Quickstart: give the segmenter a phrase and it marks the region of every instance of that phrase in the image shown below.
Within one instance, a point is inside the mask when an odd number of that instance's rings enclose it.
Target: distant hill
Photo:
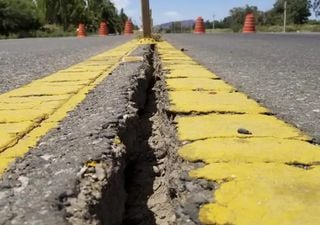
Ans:
[[[188,28],[193,26],[195,22],[194,20],[184,20],[182,21],[175,21],[162,24],[155,26],[155,28],[168,29],[170,29],[172,27],[172,23],[176,23],[178,22],[182,24],[182,27]]]

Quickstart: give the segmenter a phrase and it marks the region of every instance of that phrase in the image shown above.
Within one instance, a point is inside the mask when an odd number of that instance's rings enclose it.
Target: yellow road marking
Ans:
[[[167,67],[166,69],[171,71],[172,72],[165,74],[166,78],[211,78],[213,79],[218,77],[207,70],[201,67],[197,68],[196,71],[193,72],[191,68],[191,70],[185,70],[185,67],[183,66],[179,67],[174,67],[174,70],[170,69],[173,67]]]
[[[263,225],[300,225],[302,224],[315,225],[319,224],[320,200],[320,194],[319,190],[320,182],[320,167],[316,167],[310,170],[305,170],[282,164],[266,163],[241,164],[225,163],[219,163],[217,164],[211,164],[204,168],[190,172],[193,177],[203,178],[219,182],[221,186],[215,194],[215,203],[206,205],[200,210],[200,219],[206,224]]]
[[[318,190],[320,186],[320,147],[306,142],[310,138],[294,127],[280,120],[273,116],[265,115],[266,109],[244,95],[240,93],[234,92],[234,88],[227,85],[214,74],[166,42],[160,42],[158,46],[159,54],[164,64],[166,82],[169,94],[170,110],[178,115],[176,119],[179,139],[184,145],[180,148],[179,153],[185,160],[206,162],[208,166],[189,172],[193,178],[201,178],[217,182],[220,186],[215,192],[214,202],[204,205],[200,210],[199,218],[202,224],[221,225],[227,224],[240,225],[298,225],[302,224],[315,225],[320,224],[320,195]],[[245,134],[238,132],[240,128],[249,131],[253,134]],[[196,113],[190,116],[186,114]]]
[[[221,115],[213,114],[198,116],[182,117],[177,118],[178,126],[178,133],[181,140],[195,140],[211,138],[226,137],[240,137],[269,137],[288,138],[304,140],[309,140],[310,138],[302,133],[297,129],[272,116],[256,114],[249,114],[239,115],[225,114]],[[240,128],[246,129],[252,133],[252,135],[237,133]]]
[[[188,113],[192,112],[201,113],[214,112],[223,113],[227,112],[240,113],[264,113],[268,112],[268,110],[260,106],[254,101],[249,99],[244,95],[240,93],[221,93],[197,91],[169,91],[169,99],[172,104],[171,111],[179,113]],[[217,87],[216,91],[220,90]]]
[[[274,163],[292,163],[299,162],[307,165],[320,164],[320,153],[319,148],[304,141],[273,138],[213,138],[210,139],[198,141],[185,145],[179,150],[179,154],[184,158],[190,161],[202,161],[208,163],[230,162],[247,163],[259,162]]]
[[[177,78],[169,79],[166,81],[168,90],[177,91],[191,91],[195,90],[202,91],[214,91],[225,92],[229,93],[235,91],[235,89],[221,80],[217,80],[205,78],[200,78],[198,77],[196,78],[181,79]]]
[[[63,120],[69,111],[73,110],[77,105],[85,99],[86,95],[110,74],[121,62],[122,58],[134,50],[138,45],[138,41],[131,41],[123,45],[101,54],[93,57],[84,62],[74,65],[67,69],[63,70],[41,79],[33,81],[29,84],[22,87],[0,95],[0,175],[4,172],[10,163],[14,161],[17,157],[23,156],[31,147],[35,147],[40,138],[53,128],[57,127],[58,123]]]

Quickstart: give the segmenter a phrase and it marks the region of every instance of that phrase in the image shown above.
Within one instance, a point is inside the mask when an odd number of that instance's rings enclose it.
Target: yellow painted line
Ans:
[[[100,83],[122,62],[122,58],[130,54],[138,45],[138,41],[134,40],[111,50],[91,58],[81,63],[74,65],[69,68],[32,82],[22,87],[0,95],[0,176],[6,169],[10,163],[14,162],[16,158],[22,156],[29,151],[29,149],[36,146],[39,139],[52,129],[58,126],[58,123],[66,117],[68,112],[72,111],[77,105],[85,99],[86,95]]]
[[[227,112],[238,113],[265,113],[269,111],[263,107],[259,105],[254,101],[247,98],[244,94],[240,93],[217,93],[213,91],[209,92],[199,91],[170,91],[169,94],[169,99],[171,103],[170,111],[178,113],[189,113],[193,112],[202,113],[212,112],[223,113]],[[216,91],[220,90],[217,87]]]
[[[297,129],[276,118],[277,117],[257,114],[246,114],[242,115],[222,114],[224,115],[209,114],[209,115],[182,117],[177,118],[178,128],[178,133],[181,140],[187,140],[191,141],[212,138],[216,138],[223,137],[227,138],[240,137],[269,137],[293,139],[306,140],[311,139],[306,135],[305,135]],[[249,131],[253,134],[251,135],[242,134],[237,131],[242,128]]]
[[[220,92],[225,92],[229,93],[235,91],[235,89],[221,80],[216,80],[208,78],[204,78],[194,77],[195,78],[181,79],[177,78],[167,79],[166,83],[167,85],[168,90],[175,91],[192,91],[196,90],[201,91],[213,91],[210,93],[215,93],[214,91],[218,90]]]
[[[215,194],[215,203],[209,204],[201,208],[200,214],[200,218],[203,224],[223,224],[246,225],[300,225],[304,224],[313,225],[318,225],[320,218],[319,214],[320,210],[320,194],[319,190],[320,182],[320,166],[316,167],[310,170],[305,170],[282,164],[268,163],[237,164],[235,163],[219,163],[217,164],[211,164],[204,168],[191,172],[192,176],[216,181],[220,183],[220,187]]]
[[[307,165],[315,165],[320,164],[320,154],[319,147],[310,144],[304,141],[273,138],[211,138],[213,139],[201,140],[185,145],[179,150],[179,154],[184,158],[190,161],[202,161],[208,163],[232,162],[243,163],[263,162],[268,163],[294,163],[298,162]]]
[[[217,76],[211,73],[211,72],[200,66],[197,66],[196,71],[192,72],[193,68],[192,66],[191,69],[187,70],[185,70],[186,66],[179,66],[171,67],[173,66],[169,66],[165,67],[166,70],[170,70],[170,73],[165,74],[166,78],[206,78],[213,79],[217,78]],[[187,68],[189,68],[188,66]]]
[[[159,54],[164,64],[166,82],[170,103],[170,110],[177,115],[176,119],[178,136],[183,146],[179,149],[179,155],[186,160],[194,162],[201,161],[207,163],[205,167],[190,171],[190,176],[195,179],[200,178],[217,182],[219,187],[214,193],[214,202],[201,207],[199,217],[202,224],[213,225],[299,225],[303,224],[314,225],[320,224],[320,147],[307,142],[310,138],[294,127],[280,120],[274,116],[266,115],[267,110],[243,94],[235,92],[233,88],[223,82],[214,74],[196,62],[191,62],[189,57],[166,42],[160,42],[158,46]],[[245,135],[241,130],[250,131]]]

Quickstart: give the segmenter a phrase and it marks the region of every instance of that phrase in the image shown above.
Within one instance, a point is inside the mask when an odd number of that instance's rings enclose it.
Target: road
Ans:
[[[137,47],[136,40],[125,44],[96,56],[69,68],[33,82],[28,85],[14,90],[0,96],[0,224],[67,224],[65,217],[58,209],[61,205],[60,197],[77,190],[79,194],[81,187],[74,189],[81,169],[86,167],[87,162],[91,162],[95,159],[100,162],[104,154],[112,153],[111,146],[117,132],[116,126],[124,115],[130,114],[127,108],[129,100],[127,95],[132,83],[138,78],[132,78],[138,72],[142,62],[132,62],[127,65],[123,63],[114,71],[123,57]],[[24,60],[30,70],[34,67],[41,70],[41,66],[32,59],[41,59],[40,54],[48,60],[43,66],[46,72],[58,67],[64,67],[69,63],[74,63],[84,57],[107,48],[111,48],[122,42],[128,38],[119,37],[115,39],[105,39],[91,38],[80,40],[76,39],[36,40],[21,40],[22,43],[29,43],[34,47],[20,51],[35,57]],[[86,224],[82,221],[76,222],[82,218],[80,214],[85,210],[87,202],[80,202],[71,207],[70,219],[75,224]],[[123,187],[119,187],[113,196],[117,203],[111,205],[123,204],[124,198]],[[70,60],[59,65],[59,60],[63,55]],[[12,88],[20,82],[19,77],[13,80],[13,85],[4,88]],[[114,171],[113,165],[108,164],[108,176]],[[82,55],[77,55],[80,51],[74,49],[86,46]],[[16,54],[12,51],[12,56],[16,56],[14,63],[20,59],[17,49]],[[14,71],[22,71],[23,67],[19,63]],[[30,74],[28,80],[36,79],[40,76]],[[143,54],[145,50],[136,51],[130,54]],[[112,217],[113,221],[120,220],[116,213]],[[123,180],[123,175],[118,175],[116,179]],[[99,189],[99,184],[95,184],[95,190]],[[105,173],[101,179],[107,179]],[[118,157],[115,161],[122,162]],[[10,47],[15,50],[18,46]],[[79,211],[71,212],[75,208]],[[1,74],[2,78],[7,75]],[[28,152],[32,146],[32,151]],[[102,173],[107,172],[102,169]],[[5,169],[6,173],[2,174]]]
[[[16,89],[0,96],[0,142],[4,147],[0,151],[0,224],[95,224],[99,223],[126,224],[169,224],[177,219],[178,224],[198,225],[200,220],[207,224],[249,224],[248,220],[254,223],[269,224],[273,220],[291,214],[296,205],[301,212],[295,213],[299,218],[290,217],[288,224],[300,223],[317,224],[319,195],[315,195],[319,182],[319,146],[308,143],[309,139],[299,131],[270,115],[265,115],[268,110],[240,93],[234,91],[234,87],[255,99],[280,117],[296,125],[315,137],[320,136],[318,124],[320,112],[319,89],[319,35],[262,35],[220,34],[216,35],[166,35],[165,38],[175,45],[178,49],[165,42],[158,43],[158,50],[165,73],[157,65],[159,59],[152,54],[153,49],[139,46],[138,41],[132,41],[113,50],[106,51],[130,39],[126,37],[35,39],[0,41],[1,73],[0,93]],[[200,62],[232,85],[226,84],[209,71],[196,63],[193,58]],[[232,215],[232,217],[215,218],[217,205],[222,215]],[[181,52],[181,48],[185,49],[192,59]],[[40,78],[26,87],[16,88]],[[177,115],[175,122],[167,115]],[[101,52],[105,52],[93,58],[86,58]],[[163,113],[169,105],[170,114]],[[161,74],[166,74],[160,79],[153,79]],[[280,212],[282,216],[278,218],[274,212]],[[178,154],[185,160],[177,160]],[[248,207],[242,214],[243,205]],[[234,222],[239,217],[242,223]],[[168,93],[170,104],[165,97]],[[226,181],[218,185],[220,179]],[[270,212],[270,204],[275,205]],[[229,198],[236,195],[242,198]]]
[[[220,77],[268,108],[279,117],[295,125],[312,136],[316,138],[319,143],[320,136],[320,65],[319,61],[320,53],[320,35],[304,34],[294,34],[290,35],[276,34],[257,34],[253,35],[231,34],[197,35],[187,34],[179,35],[171,34],[165,36],[165,39],[179,48],[185,48],[187,54],[191,56],[214,72]]]
[[[179,200],[181,210],[179,215],[178,224],[188,224],[189,219],[198,224],[227,224],[248,225],[258,224],[262,225],[279,224],[319,224],[318,195],[314,192],[320,184],[319,179],[319,170],[320,150],[319,146],[308,143],[309,138],[297,129],[269,114],[267,109],[258,104],[254,101],[217,78],[213,73],[167,42],[160,42],[158,47],[164,68],[170,106],[169,110],[174,114],[179,142],[183,144],[178,152],[183,159],[190,162],[194,162],[195,168],[186,170],[188,174],[198,182],[202,179],[217,183],[218,188],[214,188],[214,199],[211,199],[212,187],[209,182],[205,185],[194,183],[185,183],[186,191]],[[183,163],[179,167],[180,175],[185,169]],[[197,162],[204,162],[203,165],[195,165]]]
[[[5,40],[0,40],[0,94],[19,87],[31,81],[45,76],[56,71],[66,68],[73,64],[78,63],[92,56],[112,48],[130,39],[130,37],[120,36],[108,36],[107,38],[93,37],[85,38],[81,39],[72,37],[64,38],[51,38],[29,39]]]

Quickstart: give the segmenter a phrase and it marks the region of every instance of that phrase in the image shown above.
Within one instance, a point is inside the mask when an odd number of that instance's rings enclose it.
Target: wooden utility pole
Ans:
[[[151,36],[151,22],[150,7],[149,0],[141,0],[142,10],[142,16],[143,30],[143,34],[144,38],[150,38]]]
[[[286,30],[287,18],[287,1],[285,0],[284,3],[284,18],[283,31],[285,34]]]
[[[215,25],[215,14],[212,15],[213,19],[213,23],[212,28],[214,33]]]

